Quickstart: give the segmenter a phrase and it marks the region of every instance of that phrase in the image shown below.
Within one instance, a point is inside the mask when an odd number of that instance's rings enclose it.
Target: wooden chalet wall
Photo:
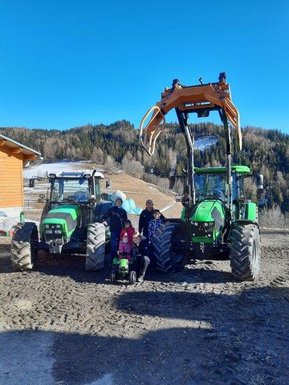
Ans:
[[[22,207],[24,203],[23,188],[23,155],[20,148],[11,148],[4,145],[0,147],[0,208],[11,207]]]

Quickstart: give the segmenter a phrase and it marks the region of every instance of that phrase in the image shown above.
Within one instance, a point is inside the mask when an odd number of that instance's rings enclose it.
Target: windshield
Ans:
[[[89,199],[89,190],[88,179],[84,178],[78,179],[66,179],[62,178],[60,179],[54,179],[52,186],[52,193],[51,200],[54,202],[87,202]]]
[[[226,201],[226,174],[195,174],[195,179],[196,201],[200,201],[207,198],[215,198],[223,200],[221,201]]]

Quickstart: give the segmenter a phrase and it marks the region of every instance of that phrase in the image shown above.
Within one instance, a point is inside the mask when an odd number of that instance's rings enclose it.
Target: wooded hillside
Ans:
[[[72,160],[91,160],[99,164],[104,164],[107,168],[120,167],[132,175],[160,185],[166,188],[168,184],[168,178],[171,167],[175,164],[177,175],[181,176],[185,167],[186,149],[184,136],[179,131],[178,124],[167,124],[165,132],[159,138],[154,156],[150,157],[142,151],[138,139],[138,131],[128,121],[122,120],[109,125],[87,125],[63,131],[55,130],[16,128],[0,128],[0,133],[41,152],[46,162],[65,159]],[[243,132],[243,150],[239,153],[234,148],[233,163],[248,165],[254,173],[261,172],[264,176],[264,183],[265,189],[260,204],[270,208],[276,203],[283,212],[289,212],[289,136],[276,130],[268,130],[252,127],[244,127]],[[209,123],[191,124],[196,139],[203,136],[216,135],[219,141],[203,151],[195,150],[195,166],[225,165],[225,140],[222,126]],[[176,185],[176,189],[181,190],[181,177]],[[256,193],[253,185],[250,193],[253,197]]]

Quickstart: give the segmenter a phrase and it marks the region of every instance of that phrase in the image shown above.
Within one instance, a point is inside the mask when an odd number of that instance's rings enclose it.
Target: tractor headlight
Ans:
[[[62,232],[62,226],[58,224],[46,224],[44,229],[44,233],[48,236],[52,237],[61,238]]]

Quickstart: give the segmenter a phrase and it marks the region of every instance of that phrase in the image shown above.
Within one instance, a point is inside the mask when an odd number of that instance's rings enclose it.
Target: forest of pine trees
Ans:
[[[90,160],[100,165],[120,167],[130,174],[164,187],[168,187],[168,178],[171,166],[176,163],[176,174],[182,176],[182,171],[186,166],[186,149],[184,136],[179,130],[177,124],[167,124],[165,132],[160,135],[154,156],[150,157],[144,152],[139,144],[138,131],[128,121],[122,120],[109,125],[87,125],[63,131],[57,130],[30,129],[22,128],[0,128],[0,133],[40,152],[45,161],[70,160]],[[261,172],[264,176],[264,192],[262,196],[262,204],[270,208],[276,205],[285,213],[289,211],[289,135],[281,133],[277,130],[268,130],[252,127],[244,127],[243,132],[243,150],[239,153],[235,144],[233,155],[233,163],[247,165],[251,168],[253,175]],[[218,139],[217,143],[203,151],[195,150],[195,166],[210,166],[225,165],[225,140],[223,127],[212,123],[191,124],[196,139],[203,136],[215,135]],[[181,188],[181,179],[176,185],[177,190]],[[256,192],[253,187],[250,195],[254,196]]]

